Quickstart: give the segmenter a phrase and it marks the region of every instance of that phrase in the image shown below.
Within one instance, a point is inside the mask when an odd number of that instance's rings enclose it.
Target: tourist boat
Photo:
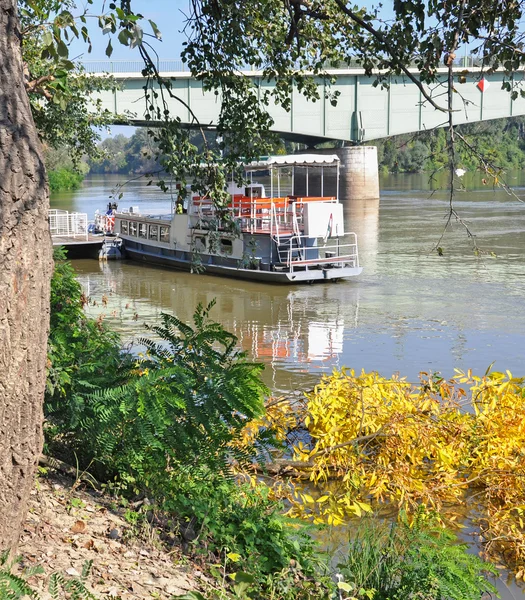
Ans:
[[[264,282],[293,283],[335,280],[359,275],[362,271],[359,262],[356,233],[344,233],[343,207],[338,198],[339,178],[339,158],[335,155],[302,154],[304,155],[276,156],[249,164],[245,167],[248,183],[241,187],[232,181],[227,188],[231,199],[225,212],[219,212],[209,198],[190,194],[182,211],[173,208],[170,216],[141,215],[136,207],[114,213],[114,231],[121,238],[125,256],[150,264]],[[267,182],[259,183],[257,177]]]

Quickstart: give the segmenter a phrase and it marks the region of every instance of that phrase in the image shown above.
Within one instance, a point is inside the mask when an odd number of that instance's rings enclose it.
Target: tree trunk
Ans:
[[[47,216],[49,194],[41,147],[32,117],[24,83],[16,0],[0,0],[0,549],[15,549],[25,517],[28,496],[34,483],[34,475],[42,444],[42,408],[46,371],[46,354],[49,314],[49,281],[52,267],[51,246]]]

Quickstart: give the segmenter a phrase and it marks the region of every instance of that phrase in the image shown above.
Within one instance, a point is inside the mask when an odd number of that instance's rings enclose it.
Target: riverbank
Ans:
[[[232,597],[284,600],[323,600],[335,596],[333,562],[323,555],[305,520],[343,526],[356,516],[362,516],[364,539],[373,556],[382,556],[390,525],[383,525],[373,517],[373,499],[399,506],[399,489],[412,508],[420,504],[436,508],[461,499],[465,476],[479,480],[476,469],[485,473],[492,451],[478,453],[485,424],[501,423],[498,415],[476,423],[471,415],[453,407],[456,385],[432,377],[416,391],[403,379],[384,380],[374,373],[357,378],[342,371],[322,380],[309,397],[305,415],[285,399],[267,397],[269,390],[260,379],[262,367],[237,350],[238,338],[209,318],[216,301],[197,307],[190,322],[162,313],[161,324],[148,329],[156,338],[143,342],[148,352],[138,355],[123,353],[118,335],[83,313],[89,298],[82,291],[69,264],[58,251],[52,285],[48,377],[45,402],[47,452],[78,466],[65,469],[74,476],[68,486],[51,484],[51,501],[37,495],[35,507],[65,508],[69,520],[59,517],[49,535],[68,544],[65,550],[47,558],[47,538],[41,538],[39,554],[30,551],[30,558],[64,566],[70,577],[81,573],[80,559],[94,560],[107,553],[129,559],[131,566],[161,547],[181,563],[187,552],[211,579],[204,598],[225,600]],[[478,600],[482,589],[492,589],[479,574],[496,571],[456,545],[456,535],[443,529],[438,516],[421,506],[409,519],[396,520],[396,567],[376,583],[392,585],[411,567],[419,573],[412,587],[426,590],[438,556],[443,557],[441,585],[448,586],[450,573],[473,591],[448,595],[455,600]],[[304,489],[299,478],[288,472],[267,487],[254,474],[254,466],[286,448],[309,471],[316,490]],[[379,565],[364,565],[358,574],[344,558],[353,545],[352,536],[342,546],[343,563],[336,566],[345,578],[345,591],[364,589],[365,597],[403,599],[408,596],[374,594],[378,587],[368,581],[367,568],[375,572]],[[502,384],[498,378],[483,383],[515,406],[521,380]],[[112,497],[89,491],[98,505],[87,511],[87,499],[77,496],[81,481],[96,490],[105,489]],[[148,579],[135,581],[136,587],[156,584],[164,591],[174,582],[150,570]],[[323,483],[348,472],[354,473],[353,481],[343,478],[336,494]],[[32,522],[26,532],[37,534],[50,525],[47,515]],[[505,440],[492,436],[500,448],[519,437],[504,422]],[[118,545],[129,539],[139,540],[139,550]],[[106,585],[102,571],[95,571],[96,581]],[[363,436],[364,414],[371,432]],[[421,440],[415,454],[412,439]],[[415,545],[411,532],[421,533]],[[368,450],[356,451],[365,440]],[[466,476],[465,459],[472,469]],[[56,458],[45,466],[57,467]],[[90,523],[97,515],[103,521]]]
[[[58,572],[69,578],[80,578],[87,561],[92,563],[90,574],[87,579],[87,589],[99,596],[119,597],[123,600],[134,600],[152,597],[163,600],[205,587],[209,580],[204,574],[201,565],[197,565],[184,555],[180,546],[163,542],[157,529],[146,522],[139,528],[125,518],[127,509],[122,503],[50,468],[46,474],[39,477],[30,498],[28,515],[21,538],[18,550],[22,560],[17,567],[19,575],[24,569],[41,566],[45,572],[34,576],[28,581],[40,595],[45,591],[51,573]]]

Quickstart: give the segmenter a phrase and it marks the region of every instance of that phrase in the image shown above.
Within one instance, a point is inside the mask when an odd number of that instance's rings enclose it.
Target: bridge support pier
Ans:
[[[308,149],[303,153],[324,154],[331,155],[336,154],[340,159],[340,175],[339,198],[347,203],[353,200],[375,200],[379,198],[379,181],[377,151],[376,146],[349,146],[340,148]],[[320,196],[320,173],[310,173],[310,193],[313,189]],[[306,193],[304,174],[296,174],[296,194]],[[324,195],[336,195],[335,178],[325,186]]]
[[[341,148],[331,149],[326,153],[334,153],[338,155],[341,161],[340,172],[340,198],[349,202],[353,200],[370,200],[379,198],[379,179],[377,153],[377,148],[374,146],[351,146]]]

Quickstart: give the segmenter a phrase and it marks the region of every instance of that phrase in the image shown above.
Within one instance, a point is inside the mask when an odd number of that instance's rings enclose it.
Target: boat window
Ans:
[[[149,227],[149,239],[154,240],[158,240],[158,225],[154,225],[150,224]]]
[[[220,249],[221,253],[226,254],[232,254],[233,248],[232,240],[230,239],[221,238],[220,243]]]
[[[129,225],[129,234],[133,236],[136,236],[137,234],[137,223],[135,222],[130,222]]]
[[[147,238],[147,224],[145,223],[139,223],[139,234],[138,234],[140,238]]]
[[[160,241],[162,242],[169,243],[170,235],[170,228],[167,226],[161,226],[160,229]]]
[[[127,234],[128,232],[128,221],[121,221],[120,224],[120,233]]]

